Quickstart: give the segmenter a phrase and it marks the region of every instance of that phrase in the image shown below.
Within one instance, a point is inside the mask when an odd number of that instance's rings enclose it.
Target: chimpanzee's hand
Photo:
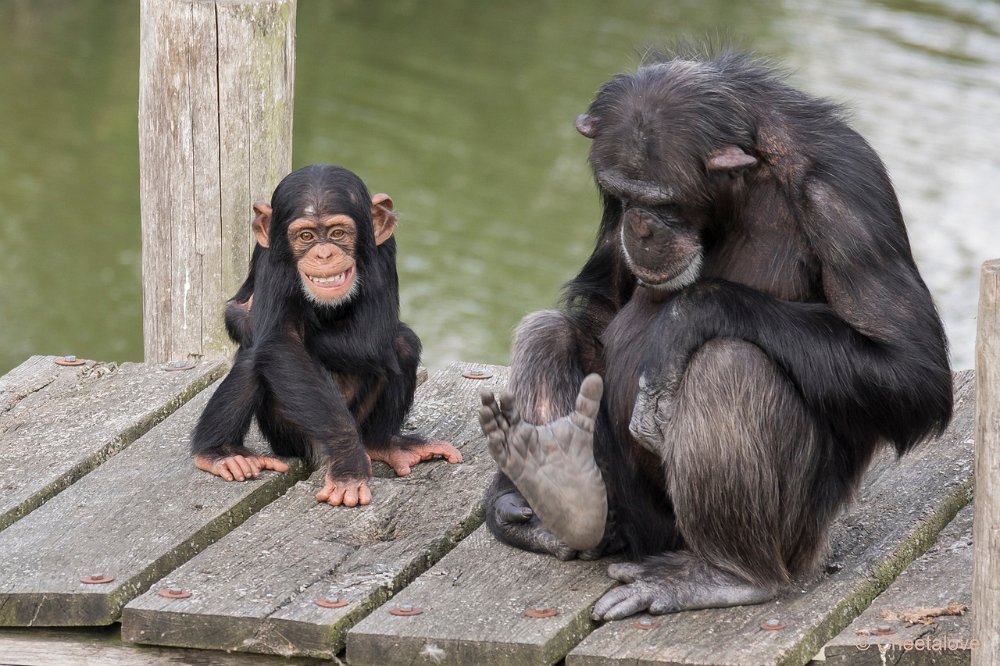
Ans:
[[[324,487],[315,496],[319,502],[325,502],[333,506],[344,506],[351,507],[370,504],[372,497],[367,478],[340,478],[334,479],[329,472],[326,474]]]
[[[510,492],[499,496],[495,499],[492,508],[492,515],[487,517],[488,526],[500,540],[523,549],[552,555],[561,560],[571,560],[579,554],[561,541],[541,523],[521,494],[517,492]],[[487,505],[487,511],[491,510]]]
[[[220,477],[227,481],[242,481],[259,477],[262,470],[270,470],[283,473],[289,469],[288,465],[278,458],[272,456],[258,455],[232,455],[220,457],[203,454],[199,454],[194,457],[195,464],[198,468]]]

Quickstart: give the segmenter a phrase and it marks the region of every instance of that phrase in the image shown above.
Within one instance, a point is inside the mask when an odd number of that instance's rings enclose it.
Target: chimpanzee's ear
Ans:
[[[595,117],[585,113],[576,117],[575,126],[579,133],[585,137],[592,139],[597,135],[597,123]]]
[[[708,171],[738,171],[752,166],[756,164],[758,160],[735,145],[733,145],[711,152],[705,163]]]
[[[269,246],[269,231],[272,215],[272,207],[266,202],[262,201],[258,201],[253,204],[253,210],[255,213],[255,217],[252,223],[252,228],[258,243],[261,247],[266,248]]]
[[[386,194],[380,193],[372,196],[372,221],[375,237],[376,245],[380,245],[391,237],[397,225],[398,215],[394,212],[392,199]]]

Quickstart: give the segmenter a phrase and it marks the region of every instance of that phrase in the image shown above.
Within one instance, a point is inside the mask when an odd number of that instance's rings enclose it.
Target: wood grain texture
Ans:
[[[463,452],[464,463],[453,466],[440,461],[417,465],[409,477],[397,478],[379,462],[370,484],[374,499],[368,507],[346,508],[317,504],[313,496],[321,485],[322,471],[297,486],[224,539],[165,578],[162,583],[192,591],[190,599],[166,600],[151,591],[129,604],[123,613],[122,638],[132,642],[292,655],[334,656],[343,648],[346,630],[435,562],[482,522],[481,496],[496,467],[486,451],[476,412],[480,387],[503,385],[507,369],[494,367],[492,380],[476,381],[460,377],[466,366],[457,365],[436,374],[419,388],[407,428],[416,428],[421,434],[450,441]],[[322,608],[313,603],[318,599],[339,597],[349,601],[343,609]]]
[[[887,590],[876,598],[870,607],[824,647],[826,664],[881,666],[884,658],[890,663],[906,666],[952,665],[969,664],[972,615],[937,617],[929,624],[917,624],[907,627],[904,621],[886,619],[883,613],[900,613],[922,608],[942,608],[954,603],[970,607],[972,600],[971,582],[972,568],[972,506],[966,506],[940,535],[935,545],[899,575]],[[880,625],[890,627],[892,634],[877,635]]]
[[[293,97],[295,0],[142,0],[140,4],[140,76],[139,121],[141,211],[142,215],[145,359],[150,363],[206,356],[223,356],[233,351],[222,322],[222,307],[246,276],[251,240],[249,209],[255,198],[268,198],[273,187],[291,169],[291,133]]]
[[[914,559],[924,551],[971,496],[973,461],[974,379],[970,370],[955,374],[955,415],[943,437],[927,442],[898,461],[888,450],[878,457],[866,476],[857,500],[835,523],[831,531],[832,551],[828,561],[834,566],[812,580],[804,581],[778,599],[758,606],[694,611],[656,617],[657,628],[650,630],[635,629],[634,619],[607,623],[592,633],[566,659],[567,666],[625,663],[630,664],[740,664],[804,664],[847,625]],[[776,617],[787,627],[775,632],[761,630],[761,624]]]
[[[260,655],[229,655],[224,652],[131,645],[121,643],[117,627],[72,630],[58,629],[33,629],[29,630],[9,629],[0,632],[0,666],[25,666],[317,666],[331,662],[311,659],[292,659]]]
[[[220,362],[206,361],[189,370],[167,371],[158,366],[127,363],[120,365],[90,361],[79,367],[61,367],[55,364],[56,357],[33,357],[0,380],[0,400],[4,406],[0,414],[0,531],[4,529],[126,447],[221,375],[226,367]]]
[[[997,628],[1000,624],[1000,260],[992,260],[983,265],[981,275],[976,357],[978,408],[976,419],[976,453],[975,542],[973,597],[975,611],[973,636],[981,643],[981,647],[973,651],[973,665],[986,666],[1000,663],[1000,638],[997,634]]]
[[[274,499],[305,473],[299,462],[286,474],[267,473],[260,479],[243,483],[227,483],[195,468],[190,460],[189,435],[214,388],[201,393],[152,430],[30,514],[0,533],[0,626],[68,626],[107,625],[117,620],[125,603],[147,589],[154,582],[234,528],[256,510]],[[112,577],[114,581],[99,585],[84,584],[80,579],[91,575]],[[129,389],[140,394],[151,382],[145,377]],[[127,402],[121,392],[103,394]],[[261,450],[265,448],[258,437],[250,445]],[[126,406],[138,413],[138,404]],[[30,469],[43,469],[41,462]],[[87,435],[76,433],[81,440]]]
[[[348,632],[347,661],[353,665],[389,666],[396,664],[554,664],[594,628],[590,616],[594,599],[612,587],[613,581],[605,574],[608,560],[563,562],[549,556],[526,552],[500,543],[482,526],[436,565],[399,593],[393,601],[378,609]],[[423,609],[417,616],[393,616],[388,609],[404,602]],[[554,617],[534,618],[525,615],[526,609],[553,608],[559,612]]]

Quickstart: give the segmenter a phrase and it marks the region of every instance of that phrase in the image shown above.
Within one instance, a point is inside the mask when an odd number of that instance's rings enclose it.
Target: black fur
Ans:
[[[651,55],[636,74],[616,76],[601,88],[579,127],[593,142],[590,158],[604,206],[596,248],[577,277],[566,285],[562,311],[531,315],[517,331],[511,385],[517,407],[528,421],[544,423],[571,411],[582,376],[595,371],[605,378],[605,393],[595,432],[595,455],[607,485],[610,515],[606,543],[637,559],[683,548],[688,559],[648,559],[641,571],[648,580],[702,578],[683,582],[708,590],[700,601],[655,600],[654,607],[674,609],[762,600],[753,594],[717,592],[728,574],[766,590],[808,569],[822,551],[829,522],[851,495],[877,448],[890,442],[901,455],[926,436],[943,431],[952,413],[952,391],[946,341],[935,307],[913,261],[897,198],[882,162],[865,140],[848,126],[839,107],[789,87],[769,69],[746,55]],[[668,293],[639,287],[623,256],[620,238],[623,216],[639,205],[669,227],[696,230],[704,257],[696,280]],[[497,509],[517,504],[517,489],[500,473],[487,493],[487,522],[495,536],[515,545],[560,555],[541,526]],[[668,417],[659,456],[629,434],[642,375]],[[748,167],[709,169],[707,158],[726,147],[755,163]],[[675,198],[665,205],[642,203],[640,194],[670,190]],[[634,198],[601,184],[648,183]]]
[[[418,439],[398,437],[405,416],[412,405],[421,346],[417,335],[399,320],[398,281],[395,262],[395,238],[376,245],[371,216],[371,196],[361,179],[345,168],[314,164],[287,175],[273,192],[269,247],[255,246],[248,278],[227,306],[225,320],[230,336],[240,344],[232,368],[204,410],[192,437],[192,453],[217,458],[235,454],[248,455],[242,444],[254,416],[276,455],[303,457],[326,466],[332,478],[368,478],[370,465],[364,451]],[[355,254],[358,289],[350,301],[334,306],[318,306],[305,298],[287,236],[288,227],[310,205],[319,214],[347,214],[358,227]],[[250,311],[243,304],[253,295]]]

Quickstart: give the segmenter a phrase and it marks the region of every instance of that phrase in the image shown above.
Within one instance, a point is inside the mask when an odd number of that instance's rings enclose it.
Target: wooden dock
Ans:
[[[857,499],[832,529],[831,551],[823,570],[768,605],[635,617],[598,626],[589,619],[592,605],[614,582],[604,573],[609,560],[564,562],[502,546],[482,527],[481,495],[494,470],[476,419],[479,389],[504,385],[508,370],[491,365],[485,381],[462,377],[471,365],[456,365],[434,374],[419,389],[408,427],[454,443],[465,456],[461,466],[436,462],[417,466],[410,477],[398,478],[378,462],[371,506],[346,510],[316,503],[313,496],[321,481],[298,463],[286,474],[265,473],[259,480],[228,484],[195,469],[188,455],[188,435],[226,365],[213,361],[185,366],[93,363],[66,367],[35,356],[0,380],[0,664],[284,664],[336,659],[352,664],[699,664],[803,664],[818,656],[832,663],[969,663],[970,614],[936,616],[933,612],[971,607],[971,498],[973,482],[974,378],[970,371],[955,374],[956,413],[948,432],[898,461],[887,453],[875,462]]]

